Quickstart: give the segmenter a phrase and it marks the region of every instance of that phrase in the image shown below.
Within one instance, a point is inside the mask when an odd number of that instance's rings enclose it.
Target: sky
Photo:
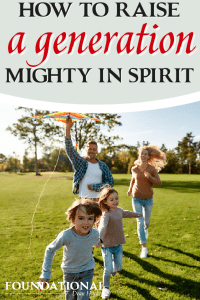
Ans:
[[[168,149],[172,149],[177,146],[178,142],[182,140],[186,133],[192,132],[193,136],[195,136],[195,141],[200,141],[200,101],[191,104],[181,105],[176,107],[139,112],[131,112],[119,114],[121,117],[122,126],[116,126],[111,135],[118,135],[123,139],[117,142],[116,144],[136,145],[138,140],[142,144],[143,141],[147,141],[151,144],[156,145],[160,148],[163,143]],[[0,152],[7,156],[11,155],[12,156],[16,155],[20,159],[22,159],[24,152],[28,145],[11,134],[6,128],[16,122],[21,116],[21,110],[17,111],[14,106],[1,103],[0,134],[1,139],[0,148]],[[40,158],[42,155],[42,150],[40,149],[38,153]],[[64,128],[63,130],[63,148],[64,146]],[[33,156],[30,151],[29,157]]]

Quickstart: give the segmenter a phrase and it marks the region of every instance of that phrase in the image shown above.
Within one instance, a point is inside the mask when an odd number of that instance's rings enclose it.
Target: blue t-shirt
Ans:
[[[94,259],[92,253],[92,246],[98,244],[99,240],[99,233],[97,229],[92,228],[89,233],[85,236],[78,235],[74,231],[72,227],[67,230],[62,231],[52,243],[47,246],[45,253],[44,262],[43,261],[42,272],[40,278],[50,279],[51,275],[50,267],[52,266],[53,258],[57,250],[63,246],[63,261],[61,265],[62,270],[68,273],[77,273],[89,270],[94,269],[95,264]]]

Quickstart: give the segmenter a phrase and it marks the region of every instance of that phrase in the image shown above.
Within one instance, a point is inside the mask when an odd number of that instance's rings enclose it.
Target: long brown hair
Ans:
[[[160,150],[157,146],[151,145],[147,146],[144,146],[139,149],[139,155],[138,159],[134,162],[135,165],[139,165],[140,163],[140,155],[143,149],[147,151],[149,156],[148,163],[149,164],[154,167],[158,172],[167,164],[166,160],[166,156],[164,152]]]
[[[100,194],[99,203],[100,208],[102,212],[106,210],[109,210],[109,207],[105,202],[109,196],[113,193],[117,193],[118,195],[118,193],[115,189],[110,187],[111,186],[106,186],[101,190]]]

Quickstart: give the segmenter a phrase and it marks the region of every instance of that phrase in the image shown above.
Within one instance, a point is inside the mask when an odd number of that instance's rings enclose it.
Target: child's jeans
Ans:
[[[114,271],[115,272],[120,271],[122,268],[122,264],[123,250],[122,245],[118,245],[113,247],[102,248],[102,254],[104,262],[103,284],[103,287],[105,287],[109,288],[110,282],[110,277]]]
[[[87,300],[89,299],[90,291],[92,283],[93,275],[93,270],[94,269],[78,273],[63,273],[63,278],[65,289],[65,300]]]
[[[137,230],[140,243],[141,244],[146,244],[146,240],[145,231],[149,226],[150,222],[151,211],[153,206],[153,199],[145,199],[133,198],[132,200],[132,204],[134,212],[141,213],[143,214],[143,217],[141,217],[137,218]]]

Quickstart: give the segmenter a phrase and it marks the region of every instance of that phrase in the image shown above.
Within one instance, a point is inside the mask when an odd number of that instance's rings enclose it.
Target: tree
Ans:
[[[35,168],[35,158],[29,158],[27,162],[27,168],[29,172],[34,172]]]
[[[161,171],[161,173],[171,173],[176,174],[180,172],[181,172],[179,165],[178,158],[174,150],[170,150],[166,152],[166,156],[167,164]]]
[[[0,153],[0,172],[4,171],[6,167],[6,164],[7,158],[4,154]]]
[[[87,116],[100,119],[103,123],[95,123],[95,121],[88,119],[81,120],[80,122],[75,122],[73,128],[72,126],[71,132],[74,136],[78,145],[78,148],[81,150],[86,143],[86,142],[90,140],[94,140],[98,143],[102,144],[105,146],[111,146],[115,143],[113,142],[120,139],[118,135],[114,136],[110,136],[105,134],[105,129],[109,132],[111,132],[115,125],[116,126],[122,126],[122,122],[117,121],[122,117],[116,114],[98,114],[94,113],[96,114],[87,114]]]
[[[192,132],[188,133],[187,133],[185,137],[180,141],[178,142],[178,146],[174,149],[178,152],[177,153],[179,160],[180,166],[181,164],[182,173],[191,173],[191,169],[193,174],[194,172],[195,174],[197,167],[197,155],[199,154],[200,148],[200,143],[198,142],[194,142],[194,137],[192,134]]]
[[[163,145],[161,146],[160,150],[166,153],[167,152],[167,148],[166,148],[165,144],[161,144]]]
[[[72,167],[71,163],[68,158],[66,153],[65,149],[63,149],[55,148],[52,152],[50,158],[52,171],[56,165],[56,171],[63,172],[68,171],[68,172],[72,171]]]
[[[5,163],[7,159],[5,155],[1,153],[0,154],[0,163]]]
[[[198,160],[197,163],[197,174],[200,174],[200,160]]]
[[[51,166],[51,155],[53,147],[53,145],[49,146],[47,146],[43,147],[42,159],[45,161],[50,168],[52,170],[53,170]]]
[[[26,148],[23,156],[23,170],[26,172],[28,165],[28,151]]]
[[[38,166],[39,172],[50,171],[51,169],[50,165],[48,164],[47,163],[43,158],[40,158],[38,161]]]
[[[21,169],[20,168],[20,163],[19,158],[18,160],[15,156],[15,158],[11,156],[9,157],[8,158],[6,164],[5,172],[6,171],[13,172],[13,170],[16,174],[17,170]]]
[[[38,146],[42,146],[41,147],[45,146],[46,141],[51,139],[52,137],[55,141],[55,137],[56,135],[60,136],[64,134],[63,133],[60,129],[62,128],[55,124],[53,124],[54,120],[50,119],[46,122],[45,123],[45,119],[41,118],[36,121],[30,117],[41,114],[48,114],[51,112],[47,111],[41,111],[30,108],[19,107],[16,109],[21,110],[23,110],[26,114],[19,119],[17,123],[14,123],[12,127],[9,126],[7,129],[9,131],[15,136],[18,136],[20,140],[24,140],[29,146],[34,148],[35,155],[35,169],[36,175],[39,175],[38,168],[37,154]]]
[[[121,145],[106,147],[108,148],[102,148],[100,153],[98,155],[98,159],[103,161],[108,165],[112,172],[113,173],[130,173],[130,170],[133,165],[133,163],[137,157],[137,147],[135,146],[131,146],[124,144],[119,144]]]
[[[15,156],[13,159],[14,161],[14,167],[15,173],[17,173],[18,165],[18,161],[17,157],[16,157],[16,152],[13,152],[13,153]]]
[[[130,154],[128,150],[122,150],[114,155],[113,160],[113,165],[114,165],[111,170],[114,173],[123,173],[123,174],[127,173],[128,165],[128,164],[130,160]]]
[[[100,152],[97,157],[98,159],[106,163],[107,166],[111,169],[113,165],[112,162],[112,156],[110,154],[109,150],[106,148],[102,148]]]
[[[146,141],[147,142],[143,141],[143,146],[147,146],[150,145],[150,142]]]
[[[131,146],[124,144],[120,144],[120,145],[105,147],[107,148],[102,148],[100,153],[98,155],[98,159],[103,161],[108,165],[112,172],[113,173],[126,173],[130,174],[132,168],[135,160],[136,160],[138,156],[138,151],[137,149],[138,143],[137,146]]]

